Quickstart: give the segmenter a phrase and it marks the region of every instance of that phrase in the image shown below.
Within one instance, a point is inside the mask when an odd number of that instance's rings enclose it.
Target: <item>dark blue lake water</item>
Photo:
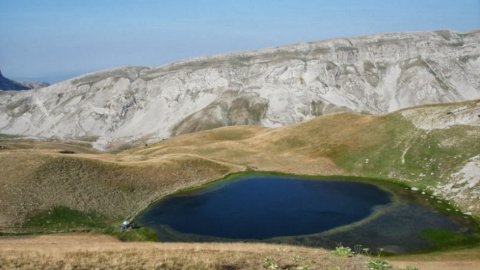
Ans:
[[[279,236],[299,235],[317,233],[360,220],[368,216],[376,206],[386,205],[390,202],[390,194],[372,185],[358,182],[324,181],[309,180],[275,176],[248,176],[237,180],[213,186],[206,189],[184,195],[172,196],[158,203],[142,216],[142,221],[147,226],[167,225],[180,232],[226,238],[245,239],[261,239]]]
[[[432,243],[422,238],[422,231],[429,229],[439,229],[460,232],[468,232],[469,228],[460,222],[429,207],[427,197],[394,185],[386,189],[364,182],[334,179],[330,180],[307,179],[298,177],[253,174],[215,183],[207,187],[170,195],[151,206],[138,217],[137,221],[143,226],[152,228],[156,231],[160,241],[217,241],[240,240],[288,243],[315,246],[334,247],[340,243],[351,246],[360,245],[396,253],[408,252],[432,247]]]

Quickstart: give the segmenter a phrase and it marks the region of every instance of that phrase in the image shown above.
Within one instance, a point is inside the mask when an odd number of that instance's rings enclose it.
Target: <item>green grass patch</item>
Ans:
[[[143,227],[141,228],[128,230],[128,231],[119,232],[115,234],[120,240],[125,241],[157,241],[158,239],[156,234],[154,230],[150,228],[147,228]]]
[[[93,212],[84,212],[72,209],[63,206],[59,206],[51,209],[39,212],[27,219],[29,220],[23,224],[23,228],[26,229],[27,233],[41,233],[64,232],[93,232],[107,234],[115,236],[123,241],[158,241],[155,231],[152,229],[143,227],[122,231],[117,226],[112,225],[112,221],[97,213]]]
[[[24,225],[28,229],[38,230],[42,232],[58,232],[81,231],[90,231],[107,232],[112,230],[112,226],[108,224],[105,218],[100,214],[93,212],[84,212],[68,208],[68,207],[59,206],[51,209],[42,211],[28,218]]]
[[[478,245],[480,242],[479,236],[475,235],[467,235],[443,229],[425,229],[420,234],[423,239],[433,242],[438,248],[446,248],[454,246]]]
[[[417,186],[423,188],[429,185],[434,186],[439,183],[441,176],[449,175],[457,171],[470,158],[478,154],[480,143],[476,136],[468,135],[478,131],[478,127],[456,126],[448,129],[436,130],[429,132],[416,128],[412,123],[398,114],[391,114],[378,121],[373,122],[359,129],[355,134],[355,147],[342,145],[332,145],[327,153],[335,162],[339,166],[343,168],[349,173],[368,177],[406,179],[415,181]]]

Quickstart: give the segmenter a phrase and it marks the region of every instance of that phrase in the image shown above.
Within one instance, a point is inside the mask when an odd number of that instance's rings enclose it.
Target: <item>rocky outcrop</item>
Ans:
[[[261,125],[261,122],[265,117],[268,107],[268,100],[260,97],[257,93],[240,93],[232,91],[228,91],[223,93],[214,101],[204,108],[192,114],[173,127],[172,131],[172,135],[188,133],[225,126],[238,125]]]
[[[30,89],[34,89],[46,87],[50,85],[50,84],[46,82],[34,81],[30,81],[28,82],[22,82],[22,85],[29,88]]]
[[[423,104],[468,100],[480,98],[480,32],[458,33],[447,31],[387,34],[345,39],[336,39],[247,52],[192,59],[155,68],[141,67],[127,67],[90,74],[44,88],[25,92],[11,93],[0,93],[0,133],[63,138],[88,138],[94,140],[96,147],[102,148],[113,142],[119,143],[140,139],[156,140],[183,133],[227,125],[249,124],[273,127],[302,121],[321,114],[344,110],[377,114]]]

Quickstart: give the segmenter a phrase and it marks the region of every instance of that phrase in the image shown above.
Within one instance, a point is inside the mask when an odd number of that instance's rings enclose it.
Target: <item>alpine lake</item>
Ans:
[[[135,221],[142,226],[154,229],[160,242],[251,242],[282,243],[318,247],[333,248],[339,245],[349,246],[356,250],[364,250],[394,254],[422,252],[460,245],[470,245],[478,240],[478,223],[471,217],[465,215],[447,203],[424,191],[413,190],[407,186],[395,182],[363,178],[345,177],[309,177],[262,173],[243,173],[230,176],[201,186],[180,191],[167,196],[156,202],[138,215]]]

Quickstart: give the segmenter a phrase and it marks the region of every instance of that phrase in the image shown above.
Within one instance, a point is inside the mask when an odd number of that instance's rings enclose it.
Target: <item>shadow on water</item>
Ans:
[[[332,248],[339,244],[355,247],[367,247],[373,251],[381,249],[390,253],[402,253],[419,251],[436,248],[436,242],[426,237],[425,232],[432,231],[447,231],[467,237],[475,231],[475,222],[460,215],[447,215],[438,211],[431,205],[427,197],[391,183],[367,183],[358,179],[344,179],[337,177],[322,180],[292,176],[261,174],[256,173],[236,177],[228,181],[217,182],[206,187],[173,194],[152,205],[137,218],[138,223],[155,230],[160,241],[241,241],[283,243]]]

